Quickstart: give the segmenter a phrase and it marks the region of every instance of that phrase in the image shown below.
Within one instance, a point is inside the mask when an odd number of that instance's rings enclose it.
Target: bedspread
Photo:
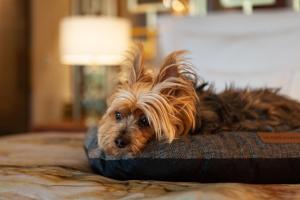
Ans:
[[[23,199],[27,200],[38,199],[139,199],[209,199],[224,200],[235,199],[254,200],[275,199],[300,200],[300,184],[296,185],[257,185],[233,183],[220,183],[210,184],[175,182],[149,181],[130,180],[132,181],[120,181],[109,179],[99,175],[94,174],[89,167],[83,148],[83,140],[84,134],[80,133],[73,134],[67,133],[28,133],[16,135],[0,137],[0,199]]]

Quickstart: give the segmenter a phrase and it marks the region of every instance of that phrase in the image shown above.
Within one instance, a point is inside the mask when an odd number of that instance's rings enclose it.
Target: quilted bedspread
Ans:
[[[83,148],[83,140],[84,134],[80,133],[73,134],[67,133],[28,133],[16,135],[0,137],[0,199],[16,199],[20,200],[47,199],[148,199],[184,199],[227,200],[231,199],[252,200],[278,199],[296,200],[300,200],[300,179],[298,185],[257,185],[233,183],[220,183],[210,184],[175,182],[147,181],[132,180],[130,181],[120,181],[109,179],[99,175],[94,174],[89,167]]]

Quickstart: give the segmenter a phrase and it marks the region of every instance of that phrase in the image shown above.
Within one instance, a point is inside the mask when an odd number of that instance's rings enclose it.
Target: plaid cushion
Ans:
[[[90,129],[86,137],[84,146],[92,168],[98,173],[112,178],[124,180],[127,179],[144,179],[176,181],[218,182],[234,182],[257,183],[300,183],[300,143],[279,143],[267,142],[261,138],[260,134],[253,132],[227,132],[210,135],[191,135],[175,140],[171,144],[155,141],[150,142],[141,154],[135,157],[124,156],[122,157],[113,157],[107,156],[99,150],[97,142],[97,128],[95,127]],[[295,132],[295,137],[299,134]]]

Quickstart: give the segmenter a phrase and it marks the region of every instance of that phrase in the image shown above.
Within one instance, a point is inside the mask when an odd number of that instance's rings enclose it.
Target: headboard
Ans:
[[[241,13],[218,13],[205,16],[187,17],[164,16],[159,18],[158,25],[158,49],[160,56],[164,56],[174,50],[185,49],[190,51],[191,62],[195,65],[200,76],[206,80],[215,84],[217,90],[221,90],[227,84],[233,83],[239,87],[247,86],[256,87],[282,87],[281,92],[300,100],[300,14],[290,11],[282,10],[284,11],[259,11],[252,15],[248,16]]]

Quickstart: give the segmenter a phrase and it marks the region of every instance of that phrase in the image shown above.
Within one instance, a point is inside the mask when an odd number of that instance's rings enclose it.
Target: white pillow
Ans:
[[[215,82],[217,89],[220,90],[228,83],[234,82],[236,86],[241,87],[248,85],[254,87],[282,87],[282,92],[293,97],[300,99],[300,57],[300,14],[290,11],[281,11],[271,12],[261,11],[249,16],[239,13],[221,13],[213,14],[203,17],[178,17],[166,16],[159,19],[159,51],[161,58],[173,50],[184,49],[189,50],[191,61],[197,68],[198,72],[205,80]]]

